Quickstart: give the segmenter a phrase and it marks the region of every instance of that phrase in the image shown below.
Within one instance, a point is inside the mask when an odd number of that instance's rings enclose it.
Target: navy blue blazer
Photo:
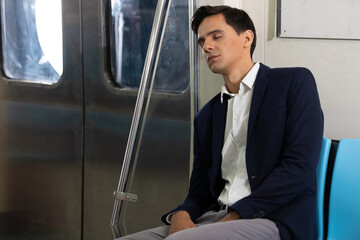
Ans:
[[[313,238],[315,226],[316,196],[316,169],[323,137],[323,117],[316,85],[314,78],[310,71],[304,68],[285,68],[273,69],[261,64],[254,87],[249,117],[246,153],[246,165],[252,194],[234,203],[230,208],[240,214],[243,219],[264,218],[274,221],[280,231],[281,239],[301,239],[308,240]],[[218,206],[217,200],[224,186],[224,181],[221,176],[221,152],[224,140],[224,134],[226,118],[227,102],[221,103],[219,93],[203,107],[197,114],[194,121],[194,161],[190,184],[189,193],[183,204],[161,217],[164,222],[168,214],[180,210],[186,210],[190,215],[192,220],[196,223],[196,219],[209,210],[216,210]]]

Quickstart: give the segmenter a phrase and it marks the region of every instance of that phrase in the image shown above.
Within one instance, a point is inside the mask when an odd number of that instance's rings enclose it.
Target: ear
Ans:
[[[254,37],[254,33],[250,30],[247,30],[243,32],[245,38],[244,47],[248,47],[250,48],[253,42]]]

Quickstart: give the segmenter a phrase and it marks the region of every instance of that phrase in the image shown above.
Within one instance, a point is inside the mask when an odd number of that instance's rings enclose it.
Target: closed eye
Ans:
[[[220,34],[214,34],[213,39],[216,39],[214,40],[221,38],[223,36]]]
[[[204,44],[204,39],[199,39],[197,42],[198,46],[199,45],[202,49]]]

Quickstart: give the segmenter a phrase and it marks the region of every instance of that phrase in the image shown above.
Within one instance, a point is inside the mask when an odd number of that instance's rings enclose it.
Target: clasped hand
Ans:
[[[171,224],[169,232],[169,235],[174,233],[180,231],[187,229],[196,227],[196,226],[192,220],[188,212],[181,210],[172,215],[171,220]],[[234,211],[230,211],[225,217],[218,221],[219,222],[223,222],[241,219],[240,215],[236,212]]]
[[[182,210],[173,214],[171,218],[171,224],[169,232],[169,235],[179,231],[195,227],[196,226],[192,220],[188,212],[183,210]]]

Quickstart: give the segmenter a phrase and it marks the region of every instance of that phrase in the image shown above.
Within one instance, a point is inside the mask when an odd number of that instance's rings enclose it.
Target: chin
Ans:
[[[211,71],[216,74],[221,74],[222,73],[221,69],[213,67],[214,68],[210,68]]]
[[[214,73],[219,73],[219,69],[214,66],[208,66],[210,70]]]

